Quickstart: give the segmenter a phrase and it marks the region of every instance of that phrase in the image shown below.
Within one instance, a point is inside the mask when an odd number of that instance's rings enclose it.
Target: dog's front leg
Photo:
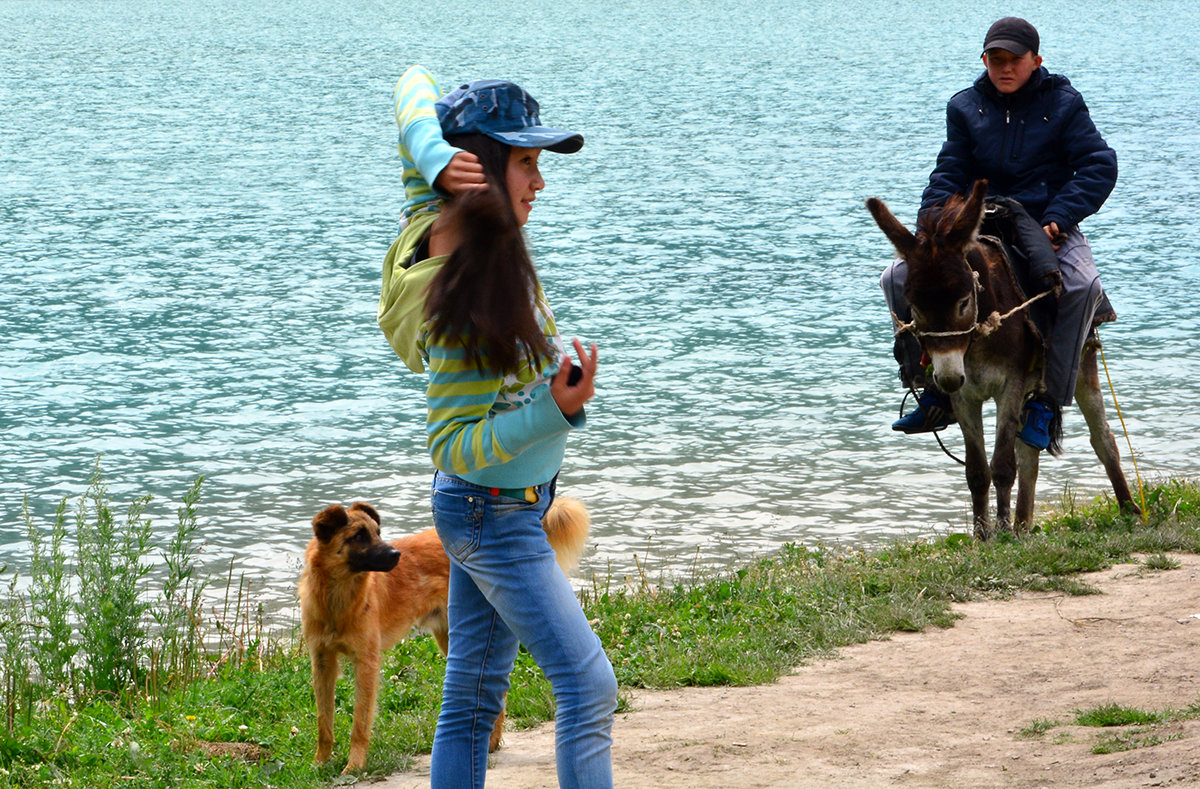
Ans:
[[[311,653],[312,675],[318,722],[318,744],[314,763],[322,763],[330,758],[334,741],[333,726],[335,687],[338,671],[338,654],[332,650],[313,649]]]
[[[356,694],[349,758],[344,773],[362,769],[365,765],[375,708],[381,660],[380,653],[377,651],[372,654],[357,654],[354,659]]]

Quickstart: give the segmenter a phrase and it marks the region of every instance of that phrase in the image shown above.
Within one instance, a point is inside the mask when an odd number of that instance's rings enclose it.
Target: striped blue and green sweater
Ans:
[[[515,488],[541,484],[553,478],[561,465],[568,431],[585,423],[582,411],[568,420],[560,411],[549,392],[549,381],[558,370],[563,348],[553,316],[539,286],[534,298],[539,318],[547,337],[559,353],[533,369],[526,360],[519,372],[507,375],[489,369],[485,355],[483,372],[479,370],[458,341],[430,335],[424,300],[428,285],[446,260],[446,255],[412,261],[415,250],[439,214],[442,198],[429,187],[456,152],[442,137],[434,106],[440,92],[430,73],[415,65],[400,78],[395,90],[395,115],[400,131],[400,150],[406,199],[403,210],[405,226],[385,257],[378,321],[391,346],[413,372],[427,371],[427,438],[430,455],[437,469],[486,487]]]

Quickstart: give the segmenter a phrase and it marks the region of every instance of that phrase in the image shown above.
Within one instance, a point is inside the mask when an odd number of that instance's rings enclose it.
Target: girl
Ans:
[[[402,230],[385,259],[379,322],[395,352],[417,373],[428,367],[427,434],[435,471],[432,496],[435,525],[451,561],[449,581],[449,646],[443,699],[433,746],[431,776],[433,788],[483,787],[489,735],[502,706],[519,643],[523,643],[551,682],[557,702],[556,753],[560,787],[611,787],[611,729],[617,689],[612,668],[542,530],[541,519],[550,505],[568,431],[584,425],[584,403],[591,398],[598,354],[575,339],[578,369],[566,355],[520,231],[544,185],[538,166],[542,149],[571,154],[583,146],[581,135],[541,126],[537,102],[512,82],[474,81],[439,99],[436,83],[425,69],[414,66],[402,76],[395,91],[406,196]]]

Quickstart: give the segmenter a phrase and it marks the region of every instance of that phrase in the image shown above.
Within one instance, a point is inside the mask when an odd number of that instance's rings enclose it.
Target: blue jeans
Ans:
[[[540,523],[554,496],[553,482],[537,487],[537,504],[490,493],[488,489],[439,472],[434,476],[432,498],[435,526],[450,559],[448,607],[449,645],[442,703],[432,753],[431,780],[433,789],[459,789],[484,786],[489,735],[503,704],[519,643],[523,643],[551,682],[556,701],[556,757],[559,785],[565,789],[604,789],[612,786],[611,732],[617,697],[616,678],[598,637],[593,633],[570,583],[559,567]]]

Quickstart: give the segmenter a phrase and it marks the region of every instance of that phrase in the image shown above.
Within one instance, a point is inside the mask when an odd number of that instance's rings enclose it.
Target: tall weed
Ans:
[[[142,674],[139,659],[147,651],[147,614],[151,607],[140,595],[141,583],[151,566],[143,560],[150,549],[151,521],[142,517],[151,497],[145,496],[131,503],[120,527],[109,504],[107,490],[97,464],[87,491],[81,499],[76,513],[77,556],[79,595],[75,608],[80,634],[80,647],[84,660],[84,679],[86,690],[118,693],[138,684]]]
[[[79,648],[75,641],[72,620],[71,570],[64,545],[67,534],[67,498],[63,497],[57,509],[53,525],[48,538],[35,526],[29,512],[27,498],[23,504],[23,514],[31,554],[29,603],[38,625],[31,635],[32,652],[41,684],[50,689],[74,689],[73,660]]]
[[[30,647],[30,631],[34,628],[30,620],[27,597],[21,592],[18,575],[14,572],[8,586],[7,594],[0,608],[0,647],[3,651],[3,659],[0,663],[0,679],[5,729],[11,737],[19,721],[28,726],[33,697],[31,682],[32,657]],[[0,574],[8,570],[7,565],[0,569]]]
[[[196,577],[195,570],[200,548],[197,542],[198,525],[195,508],[203,481],[202,476],[197,479],[184,497],[178,515],[176,531],[167,547],[162,553],[166,569],[161,599],[151,612],[160,634],[159,648],[151,658],[151,683],[155,690],[165,684],[186,684],[198,676],[202,642],[202,598],[207,582]]]

